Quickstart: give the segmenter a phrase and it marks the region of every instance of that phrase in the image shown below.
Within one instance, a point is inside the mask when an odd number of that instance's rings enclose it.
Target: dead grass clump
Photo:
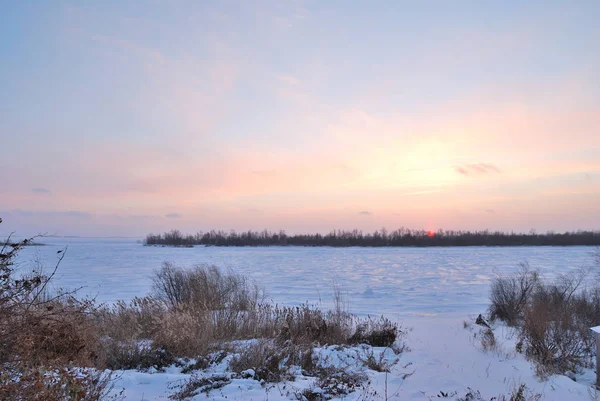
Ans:
[[[522,263],[520,270],[517,274],[509,277],[498,277],[494,278],[491,284],[489,313],[492,320],[497,318],[505,322],[509,325],[516,325],[523,317],[524,309],[529,299],[535,288],[539,283],[539,272],[530,269],[528,263]]]
[[[499,401],[538,401],[542,399],[542,394],[534,393],[526,387],[528,386],[523,383],[514,388],[510,395],[503,395],[499,397]]]
[[[399,361],[398,359],[390,363],[385,357],[385,352],[381,352],[377,358],[374,352],[372,349],[366,354],[366,358],[359,355],[359,358],[364,365],[371,370],[379,372],[385,372],[389,373],[392,367]]]
[[[311,343],[328,344],[345,344],[349,336],[352,322],[352,318],[349,314],[345,315],[340,315],[334,312],[325,313],[320,310],[305,304],[297,307],[286,307],[275,310],[274,316],[278,332],[278,339],[282,341],[291,341],[295,344],[307,344]]]
[[[542,399],[542,395],[538,393],[534,393],[526,387],[523,383],[519,385],[514,387],[510,394],[504,394],[497,397],[493,397],[489,400],[508,401],[538,401]],[[467,392],[464,396],[457,399],[457,401],[487,401],[488,399],[483,397],[480,391],[467,388]]]
[[[153,345],[168,352],[177,357],[193,357],[207,354],[209,349],[210,344],[216,340],[212,334],[210,322],[205,314],[198,314],[182,312],[177,312],[166,314],[160,322],[160,330],[156,332],[152,339]]]
[[[165,306],[157,300],[150,297],[136,297],[128,304],[122,301],[117,301],[114,305],[105,306],[97,311],[95,315],[99,322],[101,323],[102,335],[120,341],[127,341],[135,339],[151,339],[161,327],[161,321],[168,312]]]
[[[220,375],[209,377],[204,377],[194,374],[189,379],[174,385],[171,389],[177,390],[168,396],[170,400],[177,401],[186,401],[202,393],[208,393],[212,390],[221,388],[232,382],[224,375]]]
[[[488,328],[483,331],[483,334],[481,338],[481,345],[483,350],[487,352],[488,351],[494,351],[498,349],[498,347],[496,339],[493,330],[489,328]]]
[[[85,401],[105,401],[122,399],[121,394],[108,395],[114,390],[114,381],[112,374],[88,369],[58,367],[54,368],[50,367],[25,368],[20,364],[15,365],[11,364],[3,367],[0,371],[0,400],[23,401],[68,401],[72,400]]]
[[[272,382],[278,382],[291,379],[293,376],[289,374],[285,363],[290,355],[290,349],[281,346],[269,340],[260,340],[239,350],[239,354],[230,361],[230,369],[241,376],[243,372],[250,370],[254,371],[254,379],[261,381]]]
[[[370,317],[363,321],[358,323],[354,333],[347,341],[351,344],[357,344],[361,343],[370,345],[376,347],[389,347],[393,346],[401,332],[398,324],[382,316],[380,318],[375,320]]]
[[[366,374],[355,372],[348,372],[342,369],[328,368],[330,369],[323,369],[317,380],[316,386],[321,389],[326,399],[329,399],[339,397],[343,397],[348,394],[362,388],[367,378]]]

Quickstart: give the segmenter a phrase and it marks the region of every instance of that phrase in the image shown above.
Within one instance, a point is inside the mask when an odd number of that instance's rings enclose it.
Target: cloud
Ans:
[[[495,210],[491,209],[486,209],[485,212],[489,214],[495,214],[496,212]]]
[[[476,163],[474,164],[468,164],[455,166],[455,171],[460,174],[466,176],[483,175],[488,174],[499,173],[502,171],[498,167],[492,164],[486,163]]]
[[[31,191],[37,194],[49,194],[52,192],[49,189],[38,187],[34,188],[33,187]]]
[[[364,216],[370,216],[373,214],[369,211],[361,211],[357,214]]]
[[[181,214],[177,213],[170,213],[165,215],[165,217],[169,219],[174,219],[181,218],[182,216]]]

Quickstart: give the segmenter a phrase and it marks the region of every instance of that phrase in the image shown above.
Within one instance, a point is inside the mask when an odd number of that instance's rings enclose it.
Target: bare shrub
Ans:
[[[539,363],[538,372],[542,377],[552,373],[560,373],[570,370],[574,370],[576,365],[585,365],[590,363],[593,344],[593,340],[589,330],[593,321],[599,317],[600,304],[598,296],[588,292],[576,294],[565,292],[565,288],[557,285],[539,286],[535,292],[532,300],[525,310],[525,315],[522,330],[526,355]]]
[[[523,317],[523,312],[528,300],[539,281],[539,274],[536,270],[531,270],[527,263],[522,263],[520,270],[517,274],[509,277],[499,277],[494,278],[491,284],[490,301],[489,313],[492,320],[497,318],[504,321],[510,325],[516,325]]]
[[[95,346],[98,339],[92,317],[95,310],[94,300],[78,300],[70,293],[59,293],[50,297],[45,289],[55,274],[62,259],[62,255],[51,273],[47,275],[34,271],[29,274],[18,276],[14,268],[14,258],[23,245],[13,244],[4,246],[0,252],[0,362],[14,362],[41,365],[48,363],[58,366],[74,363],[80,366],[91,366],[96,354]]]
[[[91,366],[96,362],[98,338],[95,321],[92,317],[96,310],[94,300],[77,300],[73,293],[60,292],[50,295],[47,289],[65,255],[64,250],[58,251],[59,257],[54,269],[46,276],[41,270],[33,271],[28,274],[18,274],[14,263],[19,251],[31,241],[11,242],[9,237],[0,249],[0,400],[34,400],[63,401],[74,399],[92,401],[104,399],[112,387],[111,377],[89,369],[73,368]]]
[[[245,310],[253,310],[262,299],[263,293],[259,287],[247,278],[230,271],[224,273],[218,268],[214,266],[199,265],[192,269],[184,269],[176,266],[166,261],[160,270],[156,272],[153,278],[153,294],[155,298],[164,302],[168,307],[175,309],[190,305],[203,310],[218,310],[222,309]]]
[[[600,288],[585,289],[585,285],[590,274],[591,269],[577,269],[566,274],[559,275],[552,283],[543,283],[536,274],[524,266],[517,275],[507,278],[498,277],[492,284],[490,314],[494,317],[501,318],[509,324],[519,325],[520,336],[517,346],[517,352],[523,352],[536,363],[536,373],[541,377],[576,369],[576,366],[591,366],[594,352],[594,340],[589,328],[598,324],[600,320]],[[484,349],[492,346],[491,339],[484,336],[481,341]]]

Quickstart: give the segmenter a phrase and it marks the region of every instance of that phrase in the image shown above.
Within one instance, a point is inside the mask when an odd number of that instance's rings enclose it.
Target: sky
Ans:
[[[101,236],[137,236],[176,228],[188,233],[213,229],[285,229],[288,233],[327,232],[333,229],[484,229],[510,231],[600,229],[600,2],[594,1],[279,1],[67,1],[3,2],[0,18],[0,199],[1,233]]]

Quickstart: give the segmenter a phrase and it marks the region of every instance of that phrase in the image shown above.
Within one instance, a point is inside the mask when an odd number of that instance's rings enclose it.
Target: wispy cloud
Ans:
[[[489,174],[499,173],[502,171],[498,167],[493,164],[487,163],[476,163],[474,164],[467,164],[455,166],[455,171],[460,174],[466,176],[482,175]]]
[[[369,211],[360,211],[358,214],[362,216],[370,216],[373,214]]]
[[[51,193],[51,191],[49,189],[40,187],[35,187],[37,188],[32,188],[32,192],[38,194],[46,195]]]
[[[35,217],[39,218],[48,217],[61,217],[84,218],[90,218],[92,215],[89,213],[76,210],[60,211],[40,211],[30,210],[16,209],[12,212],[7,212],[18,216]]]
[[[165,217],[169,219],[177,219],[182,217],[182,215],[178,213],[170,213],[165,215]]]

